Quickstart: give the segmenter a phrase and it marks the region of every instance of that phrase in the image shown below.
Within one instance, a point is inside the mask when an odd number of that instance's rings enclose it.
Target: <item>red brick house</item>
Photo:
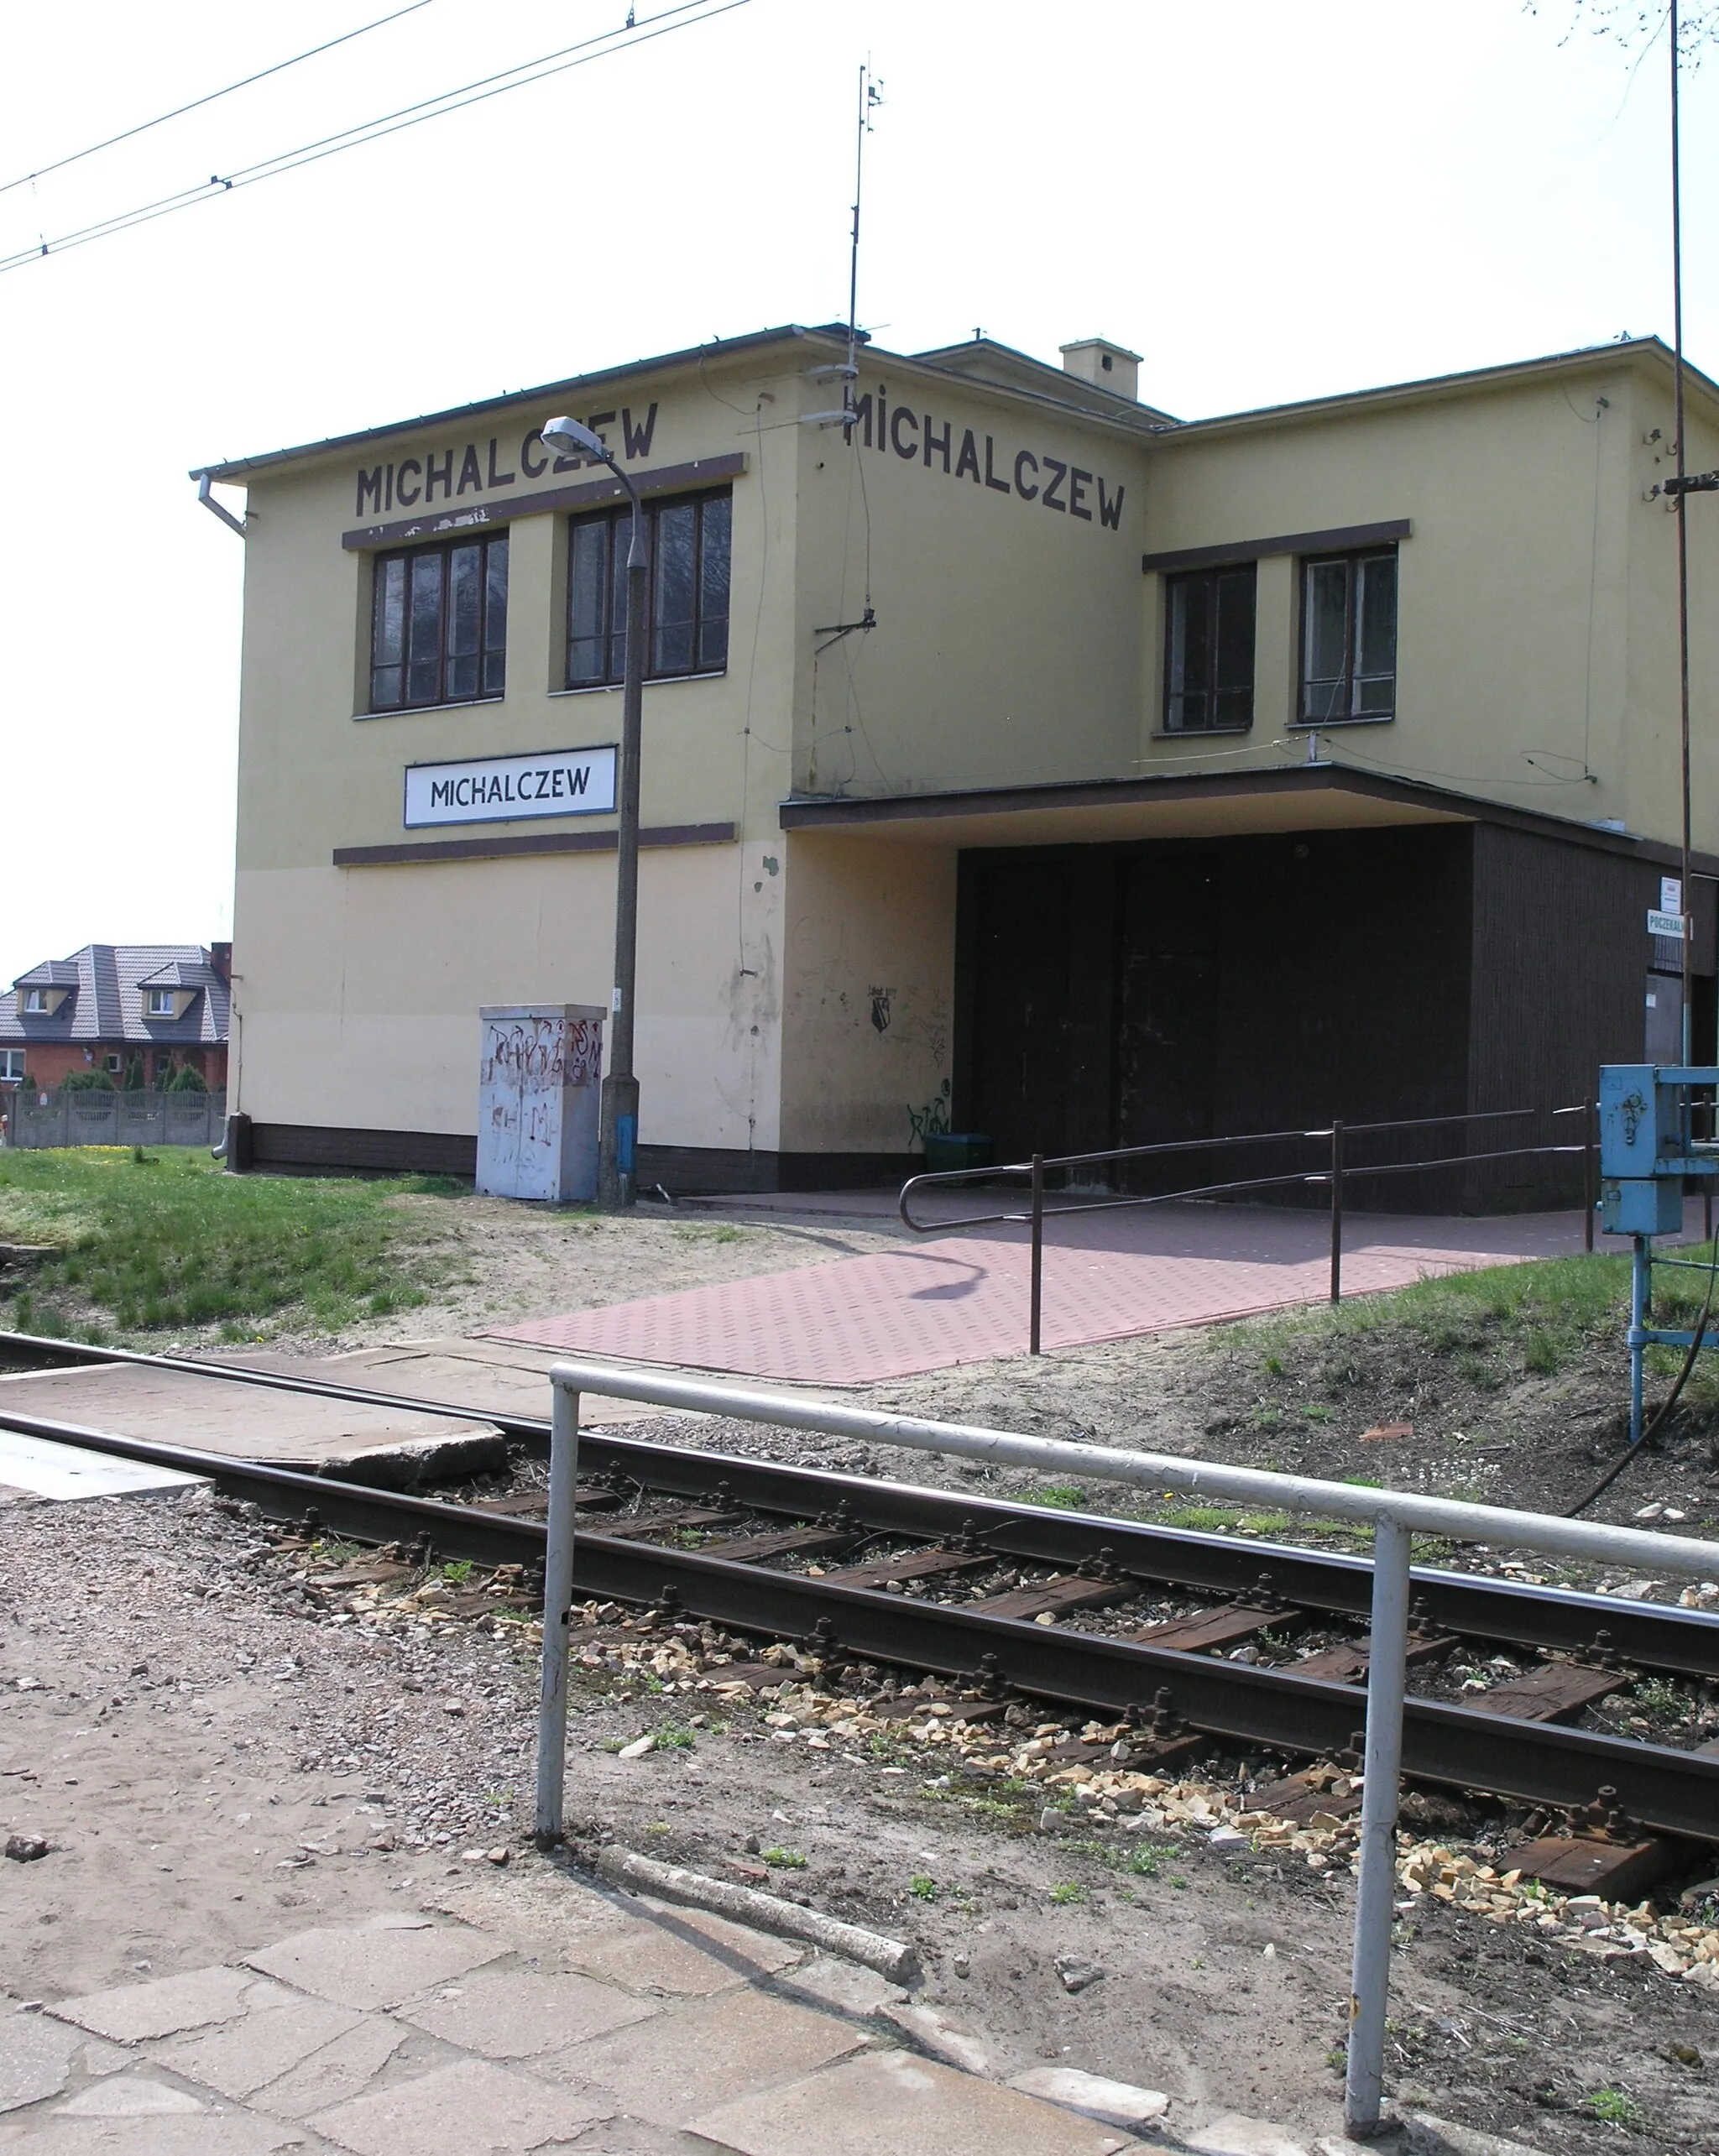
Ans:
[[[206,946],[86,946],[66,959],[45,961],[17,978],[9,996],[0,996],[0,1084],[28,1080],[44,1090],[94,1070],[119,1081],[134,1057],[140,1058],[148,1086],[164,1086],[182,1065],[196,1069],[212,1091],[225,1088],[230,1007],[231,944]]]

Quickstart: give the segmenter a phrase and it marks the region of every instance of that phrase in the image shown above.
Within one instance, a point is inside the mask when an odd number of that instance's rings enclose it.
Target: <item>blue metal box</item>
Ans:
[[[1601,1227],[1607,1235],[1659,1236],[1680,1234],[1684,1220],[1684,1193],[1681,1177],[1664,1175],[1647,1180],[1602,1180],[1601,1189]]]

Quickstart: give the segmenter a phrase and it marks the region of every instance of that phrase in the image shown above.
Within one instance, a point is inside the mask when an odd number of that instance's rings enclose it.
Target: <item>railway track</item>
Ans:
[[[583,1435],[576,1593],[815,1650],[828,1670],[845,1664],[931,1673],[979,1699],[1043,1699],[1131,1725],[1130,1755],[1144,1767],[1219,1744],[1307,1757],[1345,1754],[1363,1720],[1371,1563],[1361,1558],[1125,1522],[590,1432]],[[1411,1694],[1404,1723],[1404,1772],[1414,1780],[1573,1815],[1607,1816],[1619,1851],[1652,1836],[1719,1843],[1719,1742],[1694,1751],[1577,1724],[1648,1677],[1686,1687],[1719,1681],[1719,1616],[1481,1575],[1416,1568],[1414,1661],[1425,1684],[1476,1650],[1539,1659],[1508,1682],[1465,1699]],[[275,1519],[310,1521],[353,1543],[416,1544],[424,1557],[541,1569],[546,1530],[516,1496],[466,1504],[400,1494],[9,1412],[0,1391],[0,1425],[199,1474]],[[466,1418],[478,1411],[527,1454],[547,1450],[547,1422],[222,1365],[6,1335],[0,1353],[26,1365],[124,1362]]]

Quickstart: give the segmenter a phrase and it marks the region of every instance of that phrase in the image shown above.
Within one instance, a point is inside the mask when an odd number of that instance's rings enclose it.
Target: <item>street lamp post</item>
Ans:
[[[638,491],[614,455],[593,430],[569,416],[548,420],[540,432],[546,448],[606,466],[625,490],[631,504],[625,621],[622,728],[618,785],[618,850],[614,961],[608,1068],[600,1088],[598,1203],[607,1211],[630,1206],[635,1196],[639,1084],[634,1068],[640,795],[642,730],[642,689],[645,657],[648,573],[645,514]]]

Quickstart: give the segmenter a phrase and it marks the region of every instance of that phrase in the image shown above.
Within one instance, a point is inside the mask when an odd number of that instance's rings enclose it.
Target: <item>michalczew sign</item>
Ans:
[[[603,745],[406,767],[405,773],[404,823],[409,828],[478,822],[614,813],[616,805],[616,747]]]

